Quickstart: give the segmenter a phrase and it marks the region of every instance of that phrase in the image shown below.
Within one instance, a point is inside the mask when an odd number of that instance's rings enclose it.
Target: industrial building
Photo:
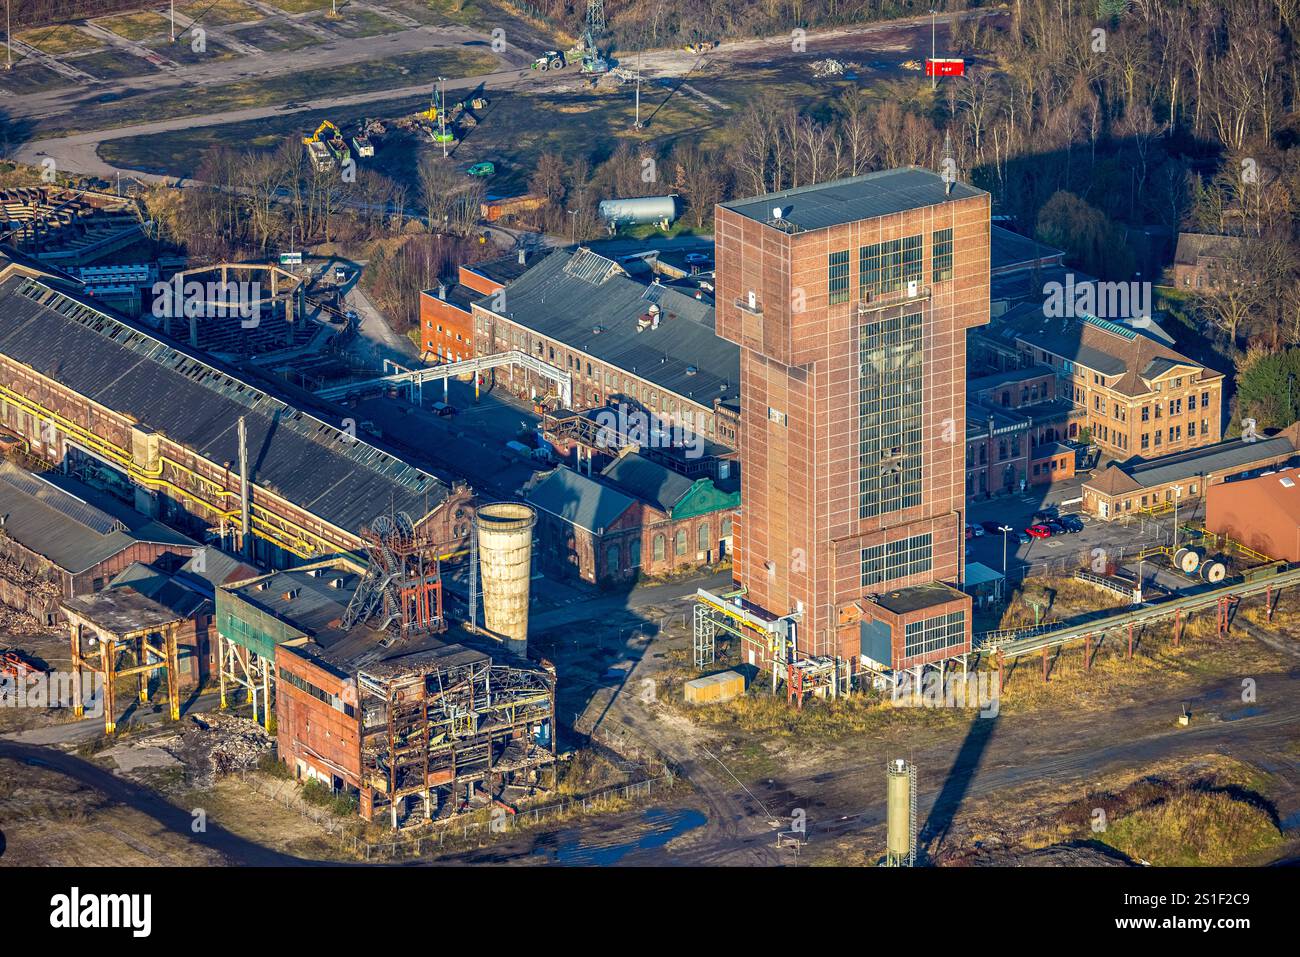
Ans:
[[[486,296],[492,296],[549,254],[550,250],[544,248],[531,253],[522,249],[510,255],[459,267],[456,282],[443,282],[433,289],[421,292],[420,309],[421,351],[426,361],[457,362],[476,356],[472,303]]]
[[[589,249],[556,250],[510,283],[499,304],[490,299],[474,302],[476,352],[480,355],[518,351],[554,366],[572,378],[570,401],[553,402],[552,407],[582,410],[620,404],[680,424],[706,439],[736,448],[739,413],[739,357],[736,349],[715,334],[713,306],[678,289],[633,278],[624,266]],[[497,372],[496,384],[522,397],[539,402],[552,395],[553,382],[528,370],[511,367],[506,373]]]
[[[1260,437],[1253,441],[1240,438],[1227,440],[1208,446],[1150,460],[1136,459],[1122,463],[1112,463],[1082,485],[1083,509],[1102,520],[1112,520],[1134,512],[1172,510],[1176,499],[1186,503],[1199,501],[1209,488],[1241,476],[1277,468],[1293,462],[1300,451],[1300,423],[1296,423],[1270,437]]]
[[[538,539],[542,567],[558,574],[570,574],[595,584],[606,585],[633,580],[640,575],[663,575],[689,567],[713,565],[730,554],[734,515],[740,504],[739,476],[720,481],[704,475],[689,478],[629,448],[593,477],[563,466],[541,477],[525,492],[525,500],[539,512]]]
[[[742,517],[735,550],[739,595],[709,597],[702,605],[708,628],[731,628],[742,637],[743,657],[787,680],[793,696],[822,688],[836,694],[865,669],[898,671],[963,657],[970,647],[970,597],[959,591],[964,545],[965,346],[967,330],[989,319],[990,218],[988,194],[921,169],[898,169],[722,204],[716,214],[718,334],[740,346]]]
[[[1257,477],[1219,483],[1208,487],[1205,496],[1205,529],[1226,536],[1269,558],[1294,563],[1300,562],[1300,468],[1284,468],[1266,471]]]
[[[59,619],[59,600],[101,592],[117,574],[134,563],[156,563],[169,568],[181,567],[203,545],[129,508],[118,501],[61,473],[38,474],[25,471],[5,460],[0,463],[0,601],[49,625]]]
[[[348,559],[326,560],[238,582],[218,590],[217,616],[222,662],[220,685],[223,704],[240,694],[265,710],[275,676],[274,708],[280,757],[300,779],[314,779],[357,799],[361,815],[369,819],[383,811],[394,828],[410,820],[433,818],[544,787],[543,772],[555,762],[554,668],[524,659],[527,644],[493,640],[496,630],[527,634],[527,557],[521,567],[499,562],[515,591],[505,598],[493,592],[500,583],[491,571],[484,571],[486,633],[472,633],[441,620],[401,627],[390,616],[404,612],[379,605],[366,614],[367,581],[375,569]],[[522,586],[523,619],[505,627],[497,620],[500,608],[517,616]],[[412,599],[403,582],[394,589],[399,598]]]
[[[295,404],[216,361],[204,358],[138,325],[114,317],[73,295],[66,287],[22,263],[7,260],[0,264],[0,426],[27,441],[31,454],[112,493],[150,517],[193,533],[267,567],[364,548],[360,530],[382,510],[412,514],[420,526],[462,508],[470,492],[405,462],[359,435],[313,403]]]
[[[1088,438],[1105,452],[1118,458],[1151,457],[1211,445],[1221,440],[1223,374],[1185,356],[1149,332],[1089,315],[1066,319],[1046,317],[1041,304],[1025,304],[1016,307],[998,321],[996,331],[987,330],[971,338],[972,361],[997,369],[1005,369],[1003,354],[1014,349],[1016,366],[1049,366],[1061,379],[1057,391],[1083,413],[1070,419],[1067,439]]]

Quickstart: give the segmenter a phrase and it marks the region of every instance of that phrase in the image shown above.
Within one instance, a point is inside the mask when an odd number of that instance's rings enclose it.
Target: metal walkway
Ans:
[[[559,389],[561,406],[568,407],[572,401],[572,377],[570,373],[524,352],[513,350],[506,352],[412,370],[403,369],[395,363],[385,360],[385,368],[392,367],[402,371],[376,378],[318,390],[315,395],[327,400],[339,400],[351,395],[382,390],[391,386],[404,385],[410,390],[418,390],[421,397],[423,383],[441,381],[444,385],[444,397],[449,378],[479,373],[486,370],[503,366],[517,366],[556,383]]]
[[[1071,624],[1023,638],[999,643],[995,652],[1005,661],[1061,646],[1074,641],[1089,639],[1122,629],[1134,628],[1169,619],[1181,619],[1183,615],[1217,606],[1222,610],[1226,603],[1233,603],[1245,597],[1260,594],[1271,594],[1287,586],[1300,585],[1300,567],[1287,569],[1279,565],[1254,570],[1245,577],[1221,586],[1207,587],[1181,597],[1117,614]]]

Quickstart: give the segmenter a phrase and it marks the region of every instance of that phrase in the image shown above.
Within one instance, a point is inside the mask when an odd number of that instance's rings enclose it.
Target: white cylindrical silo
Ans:
[[[527,642],[532,533],[536,518],[532,507],[521,503],[504,502],[479,506],[475,516],[483,600],[485,630],[506,645],[508,650],[522,657],[527,651]]]

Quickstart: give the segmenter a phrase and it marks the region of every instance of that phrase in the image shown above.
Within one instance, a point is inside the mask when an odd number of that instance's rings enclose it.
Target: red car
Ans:
[[[1044,525],[1040,524],[1036,524],[1030,526],[1025,529],[1026,534],[1032,537],[1041,539],[1051,537],[1052,533],[1050,529]]]

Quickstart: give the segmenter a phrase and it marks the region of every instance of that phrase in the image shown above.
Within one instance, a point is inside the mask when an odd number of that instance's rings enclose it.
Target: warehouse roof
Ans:
[[[1064,252],[994,224],[991,228],[990,267],[992,274],[1017,272],[1031,269],[1036,265],[1043,267],[1051,265],[1060,265]]]
[[[186,553],[199,546],[197,542],[65,476],[53,474],[47,478],[23,471],[10,463],[0,464],[0,516],[4,516],[0,532],[30,551],[42,556],[64,571],[75,574],[85,571],[139,542],[175,545]]]
[[[1248,442],[1238,438],[1145,461],[1111,465],[1096,478],[1084,483],[1107,495],[1161,486],[1202,475],[1233,474],[1233,470],[1247,471],[1260,463],[1296,452],[1297,427],[1293,426],[1276,435]]]
[[[672,510],[694,487],[695,481],[635,453],[627,453],[614,460],[603,470],[602,476],[626,491],[670,515]]]
[[[525,500],[536,508],[577,526],[595,532],[600,532],[611,525],[631,507],[636,504],[634,498],[563,466],[553,471],[525,493]]]
[[[931,170],[913,167],[879,171],[860,176],[776,192],[721,204],[725,208],[757,221],[772,224],[774,209],[779,206],[782,210],[781,221],[793,227],[795,231],[822,229],[855,221],[938,205],[951,201],[986,195],[983,191],[960,182],[954,183],[950,194],[943,179]]]
[[[394,509],[422,517],[448,497],[448,486],[435,477],[237,377],[233,372],[190,354],[141,327],[110,316],[34,278],[12,276],[0,283],[0,353],[108,408],[130,417],[218,465],[238,462],[237,420],[243,415],[247,423],[252,482],[342,530],[356,532],[381,509]]]
[[[679,290],[632,280],[616,262],[586,249],[554,252],[509,285],[502,310],[496,311],[491,295],[479,301],[479,307],[703,406],[711,407],[716,398],[734,405],[739,393],[739,347],[716,336],[713,307]],[[652,321],[654,306],[658,311],[657,328]]]

